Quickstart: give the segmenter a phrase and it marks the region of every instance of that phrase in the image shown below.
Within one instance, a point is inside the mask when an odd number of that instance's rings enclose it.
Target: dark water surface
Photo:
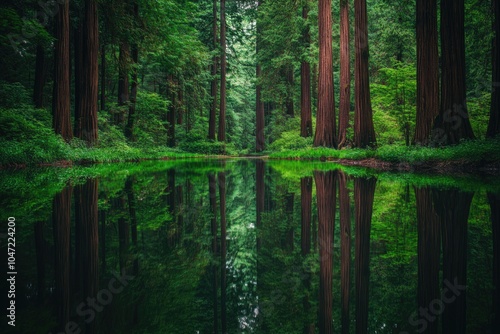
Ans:
[[[497,177],[427,176],[380,173],[361,169],[347,169],[328,163],[268,162],[257,160],[228,160],[224,161],[152,162],[85,168],[8,172],[0,173],[2,223],[0,253],[4,263],[2,285],[3,305],[1,333],[346,333],[498,333],[500,326],[500,181]],[[9,285],[7,217],[15,217],[15,298],[8,297]],[[8,326],[9,303],[15,299],[15,327]]]

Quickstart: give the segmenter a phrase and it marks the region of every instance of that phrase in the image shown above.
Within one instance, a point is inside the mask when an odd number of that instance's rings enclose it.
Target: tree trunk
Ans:
[[[264,104],[262,101],[262,86],[259,81],[262,76],[260,64],[257,64],[256,71],[257,84],[256,87],[256,152],[262,152],[265,148],[265,119]]]
[[[452,145],[457,144],[463,139],[473,139],[474,135],[470,123],[466,103],[465,70],[465,47],[464,24],[464,0],[441,0],[441,61],[442,65],[441,76],[441,103],[439,114],[435,120],[432,141],[440,145]]]
[[[217,0],[213,0],[212,19],[212,52],[214,52],[214,55],[212,59],[211,70],[212,79],[211,80],[211,102],[209,118],[209,128],[208,139],[212,140],[216,140],[216,124],[217,102],[217,93],[218,89],[217,74],[218,58],[216,54],[218,40],[217,37]]]
[[[456,190],[433,190],[432,194],[434,203],[434,208],[440,222],[442,232],[443,266],[443,289],[449,289],[450,285],[466,286],[467,252],[467,237],[468,219],[471,202],[473,197],[473,193]],[[451,303],[447,304],[442,314],[443,334],[452,333],[456,334],[465,333],[466,327],[466,293],[464,289],[454,293],[456,299]],[[449,291],[447,297],[451,294]]]
[[[318,4],[319,18],[319,68],[318,91],[318,105],[316,123],[316,131],[314,141],[314,146],[336,147],[335,110],[333,76],[332,53],[332,28],[331,5],[331,0],[319,0]]]
[[[355,0],[355,48],[356,52],[355,69],[355,113],[354,136],[354,147],[364,148],[376,146],[376,141],[373,120],[370,94],[369,79],[369,62],[368,32],[367,17],[366,0]]]
[[[97,144],[98,136],[97,118],[98,96],[98,64],[99,42],[97,6],[96,0],[85,0],[85,18],[83,23],[82,46],[82,69],[80,110],[79,115],[81,118],[81,132],[79,138],[85,141],[90,146]]]
[[[56,15],[54,37],[55,35],[54,68],[53,101],[52,107],[53,115],[53,128],[56,134],[60,134],[64,140],[69,141],[73,138],[73,133],[71,125],[70,82],[70,55],[69,32],[69,1],[58,5],[59,9]]]
[[[45,54],[45,49],[41,44],[37,45],[36,53],[35,76],[34,82],[33,97],[33,101],[35,108],[39,109],[43,108],[44,102],[44,90],[46,69]]]
[[[439,112],[439,71],[437,13],[437,0],[417,0],[417,20],[416,24],[417,28],[417,110],[414,143],[422,145],[428,145],[434,120]]]
[[[53,222],[54,244],[55,263],[54,267],[55,277],[55,285],[56,307],[58,326],[58,330],[64,331],[65,325],[69,321],[70,313],[70,241],[71,235],[70,231],[71,219],[71,203],[72,187],[68,185],[63,189],[61,193],[56,194],[53,200]]]
[[[316,186],[318,214],[318,236],[320,260],[320,282],[319,289],[320,293],[319,304],[319,333],[332,334],[332,284],[334,232],[336,200],[335,177],[336,171],[321,172],[315,171],[314,175]]]
[[[129,99],[129,76],[128,72],[129,66],[129,58],[130,48],[128,42],[121,42],[119,48],[118,71],[118,104],[121,106],[125,105]],[[123,115],[115,115],[115,122],[120,125],[120,117],[123,117]]]
[[[170,147],[176,147],[175,132],[175,122],[176,124],[175,116],[176,106],[175,108],[176,102],[176,98],[177,94],[175,92],[176,89],[175,86],[173,75],[169,74],[167,78],[167,98],[170,102],[167,113],[167,123],[168,121],[167,128],[167,145]]]
[[[293,99],[294,85],[294,71],[293,64],[289,64],[285,67],[286,91],[287,89],[286,100],[286,114],[291,118],[295,117],[294,116],[294,103]]]
[[[311,98],[311,74],[310,63],[304,58],[301,63],[301,137],[308,137],[312,136],[312,123]],[[303,32],[302,37],[303,38],[304,48],[309,49],[310,45],[310,35],[309,26],[306,26]],[[307,4],[302,7],[302,18],[306,21],[308,17],[309,8]]]
[[[218,141],[222,142],[226,142],[226,30],[225,7],[225,0],[220,0],[220,36],[221,58],[220,73],[221,71],[220,96],[219,125],[218,130]]]
[[[492,306],[493,304],[493,312],[492,333],[500,327],[500,194],[487,192],[487,195],[491,210],[492,235],[493,239],[493,289],[492,294],[493,298]]]
[[[138,85],[138,55],[139,51],[137,42],[132,45],[132,60],[133,64],[132,71],[132,81],[130,91],[130,102],[127,123],[125,128],[124,136],[131,141],[135,141],[135,137],[133,133],[136,115],[136,105]],[[139,18],[139,10],[137,1],[134,1],[133,10],[134,19],[138,24]]]
[[[81,112],[82,108],[81,105],[82,97],[81,99],[82,89],[83,67],[82,59],[83,55],[83,26],[81,21],[74,30],[74,94],[75,98],[74,103],[74,136],[80,139],[82,130],[81,126],[82,126]]]
[[[350,90],[351,80],[350,65],[349,32],[349,0],[340,0],[340,94],[339,117],[339,123],[338,146],[340,148],[344,147],[347,143],[347,130],[349,126],[350,108]]]
[[[370,234],[374,195],[376,184],[376,179],[372,178],[368,179],[356,178],[354,182],[355,214],[355,228],[356,232],[355,249],[355,270],[356,292],[356,333],[367,333],[368,325],[369,287],[369,282]]]
[[[350,281],[351,279],[350,274],[351,252],[351,229],[350,206],[350,201],[349,192],[347,188],[347,180],[348,176],[344,172],[340,171],[338,172],[339,192],[340,226],[341,240],[341,302],[341,313],[342,333],[349,333],[350,325],[349,308],[350,302]]]
[[[487,136],[492,138],[500,134],[500,60],[500,48],[498,44],[500,43],[500,4],[497,0],[493,0],[494,22],[493,28],[494,32],[492,65],[492,91],[489,123],[487,131]]]
[[[105,44],[103,43],[101,47],[101,80],[100,101],[100,108],[101,110],[105,110],[106,104],[106,61]]]
[[[311,212],[312,200],[312,177],[305,177],[301,179],[301,247],[302,255],[305,255],[309,254],[311,247],[311,218],[312,210]]]
[[[418,188],[415,187],[415,192],[417,212],[418,246],[418,305],[419,309],[427,309],[432,302],[440,299],[439,277],[440,257],[441,246],[440,239],[440,230],[439,221],[432,204],[432,195],[430,187]],[[438,327],[439,321],[431,321],[427,323],[426,334],[438,333]]]

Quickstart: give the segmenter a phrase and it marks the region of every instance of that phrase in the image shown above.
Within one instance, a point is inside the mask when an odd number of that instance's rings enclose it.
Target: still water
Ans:
[[[8,279],[7,254],[8,217],[15,217],[15,297],[8,297],[3,306],[1,333],[395,333],[498,333],[500,325],[500,247],[500,179],[493,176],[460,176],[396,174],[342,167],[329,163],[269,162],[252,160],[153,162],[68,169],[49,169],[1,173],[1,254],[4,274]],[[15,300],[15,328],[9,324],[9,306]],[[13,285],[4,278],[1,292],[5,297]]]

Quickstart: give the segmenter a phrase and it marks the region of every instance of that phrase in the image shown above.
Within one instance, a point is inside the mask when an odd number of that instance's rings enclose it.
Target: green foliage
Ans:
[[[137,144],[145,147],[149,147],[157,145],[166,145],[167,141],[166,126],[166,113],[170,102],[158,94],[154,93],[139,91],[137,98],[136,111],[137,115],[134,133],[137,139]]]
[[[7,108],[18,108],[24,105],[27,105],[31,103],[29,95],[24,86],[20,83],[8,83],[4,81],[0,81],[0,107]]]
[[[305,138],[300,136],[299,132],[295,130],[291,131],[288,131],[281,133],[280,137],[269,146],[269,149],[273,151],[278,152],[286,150],[297,150],[311,148],[312,146],[312,137]]]

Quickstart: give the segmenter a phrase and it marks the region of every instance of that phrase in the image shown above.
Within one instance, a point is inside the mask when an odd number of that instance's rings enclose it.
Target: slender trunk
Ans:
[[[417,3],[417,111],[414,142],[417,144],[427,145],[430,139],[433,122],[439,111],[439,72],[437,14],[437,0],[418,0]]]
[[[355,247],[355,270],[356,292],[356,333],[368,333],[369,282],[370,234],[374,195],[376,184],[376,179],[372,178],[370,179],[356,178],[354,182],[355,214],[355,228],[356,232]]]
[[[463,139],[473,139],[474,136],[469,119],[466,103],[465,70],[465,46],[464,23],[464,0],[441,0],[441,61],[442,65],[441,74],[441,103],[439,114],[434,123],[433,142],[442,145],[452,145],[457,144]]]
[[[339,190],[340,227],[341,239],[341,301],[341,313],[342,333],[349,333],[350,325],[349,309],[350,303],[350,283],[351,277],[350,273],[351,253],[351,228],[350,205],[350,201],[349,192],[347,188],[347,180],[348,176],[340,170],[338,174]]]
[[[354,136],[354,147],[364,148],[370,146],[376,146],[376,141],[373,123],[372,108],[371,103],[369,81],[369,58],[368,35],[366,0],[355,0],[355,48],[356,52],[355,69],[355,113]]]
[[[265,117],[264,104],[262,101],[262,86],[259,81],[262,76],[262,73],[260,64],[257,64],[256,71],[257,84],[256,87],[256,152],[260,152],[264,151],[265,147]]]
[[[311,218],[312,210],[311,212],[312,200],[312,177],[305,177],[301,179],[301,247],[302,255],[305,255],[309,254],[311,247]]]
[[[81,128],[80,139],[84,140],[90,146],[97,144],[98,137],[97,118],[98,96],[98,64],[99,42],[98,26],[97,5],[96,0],[85,0],[85,18],[83,23],[82,58],[82,70],[80,110],[79,115],[81,118]]]
[[[318,214],[318,236],[320,260],[320,282],[319,289],[320,293],[319,304],[319,332],[325,334],[332,334],[332,283],[334,231],[336,200],[335,175],[336,171],[320,172],[315,171],[314,175],[316,186]]]
[[[183,123],[183,116],[185,112],[184,99],[183,85],[182,81],[179,81],[179,83],[177,93],[177,120],[176,118],[177,125],[182,125]]]
[[[496,0],[492,0],[493,5],[494,17],[493,31],[494,31],[492,66],[492,91],[489,123],[487,131],[487,137],[494,137],[500,134],[500,63],[500,49],[499,45],[500,41],[500,3]]]
[[[311,94],[311,74],[310,63],[304,58],[301,63],[301,137],[311,137],[313,132],[312,127]],[[310,30],[308,25],[304,29],[302,37],[303,38],[304,48],[309,49],[310,45]],[[302,9],[302,18],[307,21],[309,9],[308,5],[304,5]]]
[[[226,142],[226,30],[225,7],[225,0],[220,0],[220,36],[221,58],[220,73],[221,71],[220,94],[220,103],[219,118],[218,137],[218,141],[222,142]]]
[[[294,83],[294,71],[293,64],[288,64],[285,68],[285,75],[287,91],[286,96],[286,115],[292,118],[294,117],[294,103],[293,99]]]
[[[465,286],[467,282],[466,277],[467,261],[467,237],[468,219],[471,202],[473,197],[473,193],[463,192],[453,190],[432,190],[434,208],[439,220],[442,232],[443,266],[443,289],[447,289],[450,284],[455,285]],[[451,303],[447,304],[442,314],[443,334],[452,333],[456,334],[465,333],[466,327],[466,292],[462,290],[456,295],[456,299]]]
[[[128,42],[121,42],[119,48],[118,71],[118,103],[120,106],[124,105],[128,102],[129,98],[129,76],[128,72],[129,68],[129,58],[130,48]],[[115,117],[115,121],[119,125],[122,120],[123,115],[116,114]]]
[[[173,75],[169,74],[167,78],[167,97],[170,102],[167,113],[167,123],[168,121],[167,130],[167,137],[168,135],[167,144],[170,147],[176,147],[175,132],[175,116],[176,106],[175,108],[176,100],[175,85]]]
[[[58,330],[64,330],[66,324],[69,320],[70,314],[70,240],[71,210],[71,203],[72,187],[68,185],[63,189],[61,193],[56,194],[53,200],[53,222],[54,244],[55,263],[54,267],[55,277],[55,285],[56,307],[58,326]]]
[[[101,47],[101,79],[100,100],[100,108],[101,110],[105,110],[106,104],[106,61],[105,44],[103,43]]]
[[[39,109],[43,108],[44,101],[43,96],[44,98],[44,90],[46,69],[45,54],[45,50],[42,45],[38,44],[36,50],[36,55],[35,74],[33,94],[33,101],[35,108]]]
[[[212,79],[211,80],[211,102],[209,118],[209,128],[208,139],[212,140],[216,140],[216,124],[217,102],[217,95],[218,87],[217,76],[218,58],[216,54],[218,38],[217,40],[217,0],[213,0],[212,17],[212,52],[214,52],[214,55],[212,59],[211,70]]]
[[[73,133],[71,125],[70,82],[70,64],[69,23],[69,2],[64,2],[58,5],[59,9],[56,15],[54,37],[55,35],[54,68],[53,103],[52,105],[53,117],[53,128],[56,134],[60,134],[66,141],[70,141],[73,137]]]
[[[319,68],[318,91],[318,105],[316,123],[316,131],[314,141],[314,146],[337,147],[336,138],[334,90],[333,77],[332,50],[332,27],[331,4],[331,0],[319,0],[318,4],[319,18]]]
[[[433,301],[440,299],[439,278],[440,252],[440,230],[439,221],[432,204],[432,193],[429,187],[415,189],[417,212],[418,246],[418,307],[422,309],[429,307]],[[426,333],[438,333],[438,321],[432,321],[427,324]]]
[[[339,123],[338,146],[340,148],[344,147],[347,143],[347,130],[349,126],[350,106],[350,87],[351,83],[349,37],[349,0],[340,0],[340,94],[339,117]]]
[[[136,107],[138,84],[138,45],[134,43],[132,46],[132,60],[133,64],[132,71],[132,79],[129,98],[130,100],[128,116],[127,122],[124,133],[127,138],[131,141],[135,141],[135,137],[133,133],[136,115]],[[137,21],[138,19],[138,5],[136,1],[134,4],[134,15]]]

